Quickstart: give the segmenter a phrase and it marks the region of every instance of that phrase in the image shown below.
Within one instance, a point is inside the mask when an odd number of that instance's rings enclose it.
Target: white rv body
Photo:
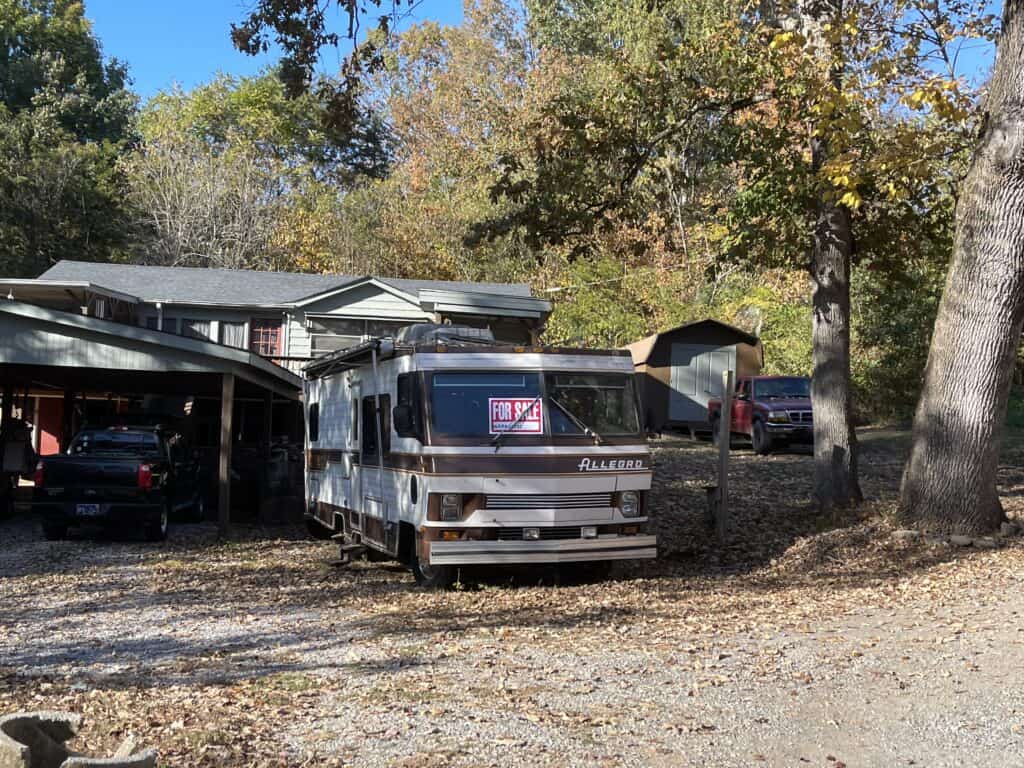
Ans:
[[[639,422],[632,358],[626,353],[431,343],[402,346],[390,340],[375,340],[317,361],[307,369],[306,492],[308,517],[348,540],[427,569],[452,566],[603,561],[656,557],[656,538],[644,534],[646,494],[651,484],[650,456]],[[619,430],[616,434],[593,433],[566,403]]]

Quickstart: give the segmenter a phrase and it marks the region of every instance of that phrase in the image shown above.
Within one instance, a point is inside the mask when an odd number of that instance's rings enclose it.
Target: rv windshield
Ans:
[[[439,436],[490,439],[500,435],[553,435],[578,436],[588,434],[587,429],[600,436],[638,433],[639,427],[632,377],[625,374],[552,372],[545,375],[533,372],[468,372],[437,372],[433,374],[430,399],[432,433]]]
[[[546,375],[546,393],[549,401],[555,406],[550,412],[550,421],[553,434],[584,434],[586,427],[599,436],[614,434],[636,434],[639,430],[639,426],[632,377],[620,374],[582,373],[554,373]]]

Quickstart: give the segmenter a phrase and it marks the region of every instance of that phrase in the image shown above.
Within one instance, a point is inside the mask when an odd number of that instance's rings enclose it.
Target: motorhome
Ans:
[[[488,330],[457,326],[415,325],[403,328],[395,338],[377,338],[315,360],[305,368],[307,516],[312,525],[355,546],[408,563],[419,583],[438,587],[451,581],[461,567],[483,565],[589,563],[599,569],[616,560],[656,558],[656,537],[645,533],[647,493],[651,484],[651,461],[640,424],[632,361],[628,351],[509,346],[494,341]]]

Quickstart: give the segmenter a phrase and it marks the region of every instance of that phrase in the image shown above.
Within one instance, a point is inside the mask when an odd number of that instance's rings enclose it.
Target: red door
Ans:
[[[738,384],[733,404],[731,429],[734,433],[749,434],[751,429],[753,410],[751,384],[750,379],[741,379]]]
[[[36,416],[39,439],[39,455],[46,456],[60,453],[60,437],[62,432],[63,410],[64,403],[62,398],[55,398],[45,397],[38,400],[39,406]]]

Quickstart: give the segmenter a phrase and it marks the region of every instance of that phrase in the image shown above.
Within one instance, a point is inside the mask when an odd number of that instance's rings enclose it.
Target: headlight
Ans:
[[[633,491],[624,491],[620,497],[620,508],[621,512],[624,517],[635,517],[639,516],[640,509],[639,500],[639,495]]]
[[[768,415],[768,421],[772,423],[787,423],[790,421],[788,412],[784,411],[770,411]]]
[[[443,494],[441,502],[441,519],[447,521],[459,520],[462,516],[462,500],[460,494]]]

